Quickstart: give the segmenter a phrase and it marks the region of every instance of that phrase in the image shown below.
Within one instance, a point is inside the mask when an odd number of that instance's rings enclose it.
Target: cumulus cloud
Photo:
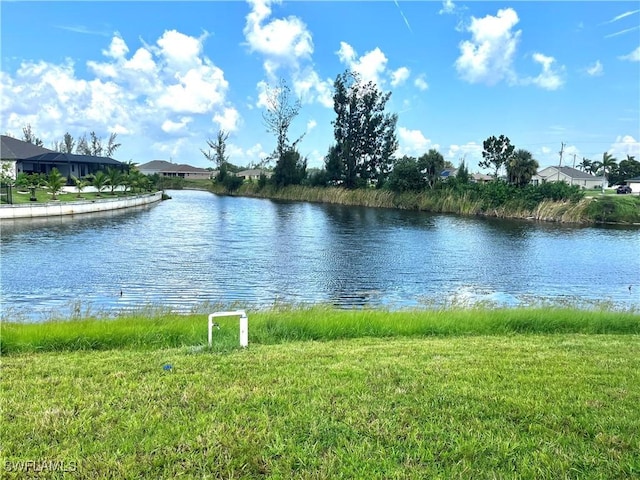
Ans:
[[[586,71],[589,76],[599,76],[603,74],[603,66],[602,64],[598,59],[594,64],[588,67],[587,67]]]
[[[316,102],[328,108],[333,108],[333,81],[329,78],[322,80],[313,68],[308,67],[294,73],[293,78],[293,88],[294,92],[301,102],[310,104]]]
[[[222,109],[222,111],[215,114],[213,118],[214,121],[219,124],[220,128],[226,132],[233,132],[237,130],[240,119],[239,112],[235,108],[231,107],[227,107]]]
[[[640,62],[640,46],[628,54],[618,57],[619,59],[629,61],[636,62]]]
[[[555,61],[554,57],[547,56],[540,53],[534,53],[533,60],[542,66],[542,72],[537,76],[533,78],[524,80],[523,83],[532,83],[544,89],[551,90],[555,90],[561,87],[564,83],[563,77],[564,67],[554,68],[553,65]]]
[[[184,131],[189,123],[192,121],[192,117],[182,117],[176,122],[169,120],[165,120],[161,127],[164,132],[169,133],[175,133]]]
[[[227,100],[228,83],[222,70],[203,54],[203,46],[207,33],[197,38],[172,30],[163,33],[153,45],[145,45],[133,51],[119,32],[113,35],[101,58],[87,61],[87,74],[79,72],[71,59],[56,63],[40,61],[23,61],[14,74],[2,73],[2,102],[0,111],[6,131],[19,133],[25,124],[29,123],[48,146],[68,131],[75,137],[91,130],[105,137],[110,132],[146,136],[144,154],[160,147],[163,136],[167,134],[187,136],[187,127],[191,127],[198,120],[213,118],[231,129],[238,120],[237,112]],[[176,148],[193,148],[193,140],[181,142],[175,139],[170,153],[176,156]],[[122,137],[122,152],[132,144]]]
[[[392,71],[391,78],[391,85],[394,87],[401,85],[406,82],[410,75],[410,70],[406,67],[401,67],[393,72]]]
[[[251,50],[262,54],[266,57],[265,68],[272,76],[274,74],[280,64],[295,64],[299,59],[311,57],[314,48],[311,34],[303,21],[294,16],[267,21],[272,12],[270,0],[249,0],[252,10],[247,16],[243,33],[248,45]]]
[[[404,127],[398,127],[398,133],[399,147],[397,153],[398,156],[408,155],[409,156],[420,156],[428,152],[429,149],[433,148],[438,149],[440,145],[433,144],[431,140],[425,137],[423,133],[419,130],[411,130]]]
[[[640,159],[640,142],[630,135],[621,135],[616,137],[608,152],[619,160],[625,159],[627,155],[634,156],[636,160]]]
[[[380,86],[382,83],[381,75],[385,72],[388,60],[384,53],[377,47],[358,58],[357,54],[351,45],[345,42],[340,42],[340,48],[336,53],[341,62],[347,66],[351,70],[359,74],[363,82],[372,82]]]
[[[428,83],[426,82],[425,75],[423,74],[419,76],[414,80],[414,84],[419,90],[424,91],[428,89]]]
[[[468,168],[471,170],[474,165],[482,159],[483,146],[474,142],[468,142],[462,145],[455,144],[451,144],[444,158],[457,166],[460,160],[464,159]]]
[[[513,83],[515,79],[515,75],[513,71],[513,60],[521,34],[521,30],[513,31],[519,20],[517,13],[511,8],[499,9],[496,16],[488,15],[482,18],[472,17],[471,23],[466,29],[471,35],[471,39],[461,42],[459,46],[461,54],[455,63],[458,74],[466,81],[470,83],[483,83],[489,85],[494,85],[504,80]]]

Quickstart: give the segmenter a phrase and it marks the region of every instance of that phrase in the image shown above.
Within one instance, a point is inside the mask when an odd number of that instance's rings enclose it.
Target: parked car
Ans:
[[[617,194],[625,194],[632,193],[632,190],[630,186],[626,185],[622,185],[617,188],[616,191]]]

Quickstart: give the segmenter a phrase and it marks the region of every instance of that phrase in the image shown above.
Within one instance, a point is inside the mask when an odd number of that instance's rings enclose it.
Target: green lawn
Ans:
[[[542,318],[526,311],[507,328],[503,311],[491,327],[483,314],[475,327],[470,315],[460,330],[445,323],[438,334],[428,322],[439,317],[417,313],[405,330],[389,316],[385,335],[381,330],[383,313],[336,312],[292,325],[294,314],[250,316],[250,346],[244,350],[237,348],[237,322],[222,324],[212,351],[206,348],[206,315],[197,322],[187,319],[183,332],[194,330],[194,337],[179,337],[177,328],[162,330],[163,320],[151,320],[154,329],[130,318],[127,338],[124,319],[112,321],[114,349],[105,344],[77,341],[96,324],[109,325],[110,321],[63,322],[40,325],[41,336],[34,333],[38,326],[3,326],[1,453],[5,478],[25,478],[24,462],[71,467],[72,472],[38,472],[41,478],[266,478],[375,479],[406,478],[457,478],[608,479],[640,477],[640,342],[637,315],[606,317],[548,311],[547,333],[531,333]],[[162,347],[163,336],[171,337],[185,346]],[[58,339],[47,345],[40,341],[48,332]],[[355,326],[336,329],[338,318]],[[432,334],[419,333],[419,325],[432,330]],[[74,335],[77,342],[63,343],[64,338]],[[581,331],[617,331],[618,333],[585,333]]]

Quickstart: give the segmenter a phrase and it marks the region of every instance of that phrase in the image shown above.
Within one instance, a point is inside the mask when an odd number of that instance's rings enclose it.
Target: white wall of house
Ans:
[[[577,185],[584,189],[597,189],[602,188],[603,177],[583,178],[573,178],[554,167],[548,167],[538,172],[535,176],[532,177],[532,183],[537,184],[544,182],[562,181],[571,185]]]
[[[638,181],[627,181],[626,183],[631,189],[633,194],[640,194],[640,180]]]

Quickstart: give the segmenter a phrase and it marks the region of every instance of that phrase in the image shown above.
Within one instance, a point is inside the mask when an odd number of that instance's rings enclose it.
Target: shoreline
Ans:
[[[0,208],[0,220],[27,219],[32,218],[55,217],[71,215],[78,215],[124,209],[153,204],[162,200],[162,191],[152,193],[140,194],[122,198],[110,199],[112,198],[105,198],[89,200],[81,200],[68,202],[52,201],[34,204],[2,205]]]

